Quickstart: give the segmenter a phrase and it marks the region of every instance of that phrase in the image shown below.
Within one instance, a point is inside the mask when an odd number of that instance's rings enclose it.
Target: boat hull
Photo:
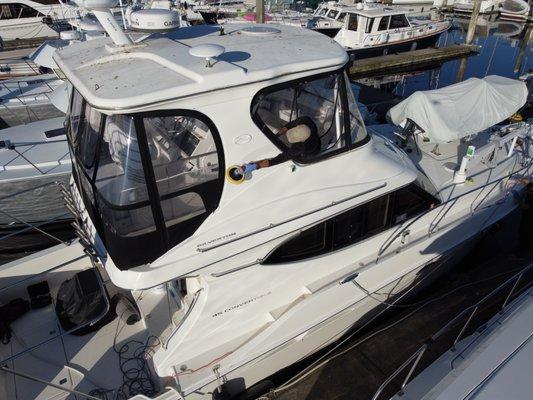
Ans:
[[[403,41],[398,43],[386,44],[378,46],[368,47],[356,49],[347,49],[347,51],[350,55],[354,54],[358,58],[367,58],[409,51],[431,47],[436,44],[439,37],[444,31],[440,31],[436,33],[425,37],[407,41]]]
[[[0,208],[3,212],[0,215],[0,225],[22,225],[21,221],[34,223],[47,221],[53,219],[70,219],[71,217],[65,206],[59,187],[54,182],[62,182],[67,184],[70,178],[70,172],[60,174],[48,175],[8,182],[3,182],[0,186]]]
[[[499,213],[482,212],[478,217],[478,221],[483,221],[483,228],[465,235],[470,228],[466,226],[473,221],[466,221],[450,231],[444,236],[455,237],[455,245],[450,246],[438,256],[420,261],[418,265],[411,263],[416,261],[415,253],[422,259],[423,252],[412,249],[410,255],[406,254],[398,258],[394,254],[389,261],[404,264],[400,268],[406,272],[398,276],[392,271],[387,271],[396,278],[388,280],[383,271],[380,271],[382,286],[371,289],[372,295],[361,298],[312,327],[307,331],[248,361],[224,375],[227,389],[231,395],[235,395],[244,390],[243,382],[246,382],[246,388],[269,377],[279,371],[302,361],[344,337],[346,333],[362,327],[390,308],[390,304],[408,299],[425,288],[458,263],[462,258],[477,242],[487,229],[517,208],[514,200],[508,199],[500,205]],[[186,394],[186,399],[206,400],[205,393],[215,391],[218,382],[214,381]],[[434,250],[443,245],[441,237],[427,242],[425,248]],[[338,285],[336,301],[340,302],[343,296]],[[359,283],[364,282],[363,271],[356,279]],[[377,264],[374,273],[380,268]],[[368,287],[365,283],[361,285]]]

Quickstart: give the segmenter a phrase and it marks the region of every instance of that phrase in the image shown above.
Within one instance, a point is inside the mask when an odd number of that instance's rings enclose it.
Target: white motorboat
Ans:
[[[430,47],[435,44],[439,36],[451,26],[450,21],[436,21],[416,18],[412,15],[410,19],[411,10],[397,6],[386,6],[379,4],[367,4],[359,3],[355,6],[344,6],[343,11],[345,15],[344,24],[334,38],[340,44],[350,53],[363,57],[370,57],[395,52],[408,51],[420,48]]]
[[[475,305],[466,309],[441,329],[408,360],[396,371],[395,377],[402,371],[406,372],[413,365],[418,365],[428,351],[433,342],[441,342],[444,337],[444,333],[453,334],[455,338],[452,348],[419,373],[416,377],[405,386],[414,370],[410,370],[400,392],[390,400],[437,400],[467,398],[475,400],[500,398],[525,399],[529,398],[531,389],[530,374],[530,361],[533,356],[533,288],[529,288],[513,301],[507,305],[469,336],[462,339],[463,335],[461,328],[467,329],[472,325],[469,315],[476,316]],[[506,286],[501,286],[485,298],[494,300],[496,294],[505,295],[516,290],[512,286],[517,277],[513,277]],[[390,377],[372,399],[385,398],[379,394],[385,394],[385,388],[393,381]],[[460,328],[453,329],[452,321]],[[485,300],[476,305],[487,305]],[[531,266],[524,271],[526,276]]]
[[[506,19],[524,21],[528,19],[530,11],[530,7],[529,3],[523,0],[505,0],[500,6],[500,14],[502,19]]]
[[[77,14],[77,8],[64,4],[59,0],[55,1],[41,0],[0,0],[0,36],[3,41],[6,41],[19,39],[50,38],[58,37],[59,34],[55,25],[58,21],[64,21],[68,19],[75,18]]]
[[[447,126],[439,113],[430,126],[410,113],[401,114],[421,128],[406,123],[401,148],[385,135],[368,135],[357,109],[344,68],[349,58],[340,45],[310,30],[270,25],[235,25],[224,33],[209,26],[196,26],[147,37],[134,43],[118,29],[108,30],[112,37],[74,44],[56,52],[54,59],[74,87],[66,132],[73,159],[73,180],[65,192],[65,201],[76,216],[79,241],[55,247],[0,267],[0,303],[21,297],[40,305],[25,313],[19,311],[9,326],[10,345],[0,345],[4,397],[16,399],[48,399],[73,390],[99,396],[118,387],[127,399],[206,399],[246,391],[276,372],[312,354],[437,276],[486,229],[518,207],[511,191],[523,189],[519,176],[532,174],[530,125],[520,124],[491,131],[485,129],[514,113],[527,99],[524,83],[497,77],[456,87],[461,97],[476,98],[475,116],[463,131],[454,119]],[[127,349],[139,348],[132,360],[143,360],[135,378],[121,373],[115,350],[123,363]],[[77,283],[79,296],[69,294]],[[407,152],[420,141],[419,151]],[[33,300],[35,292],[48,294]]]
[[[490,14],[499,12],[499,7],[503,0],[481,0],[480,10],[479,13],[482,14]],[[456,0],[453,4],[453,11],[459,13],[472,13],[473,8],[474,6],[475,0]]]

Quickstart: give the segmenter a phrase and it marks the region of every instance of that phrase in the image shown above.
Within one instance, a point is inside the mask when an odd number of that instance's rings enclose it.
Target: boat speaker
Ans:
[[[226,177],[230,183],[237,184],[241,184],[244,180],[245,178],[243,169],[239,166],[234,165],[229,167],[226,171]]]

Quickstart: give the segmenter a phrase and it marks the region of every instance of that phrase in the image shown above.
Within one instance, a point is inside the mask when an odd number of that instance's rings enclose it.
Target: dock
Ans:
[[[357,78],[378,75],[381,73],[388,73],[415,68],[437,65],[449,60],[466,57],[470,55],[475,54],[479,51],[479,47],[474,45],[456,44],[438,48],[430,48],[411,51],[403,53],[391,54],[366,59],[354,60],[352,64],[349,68],[348,73],[351,78]]]

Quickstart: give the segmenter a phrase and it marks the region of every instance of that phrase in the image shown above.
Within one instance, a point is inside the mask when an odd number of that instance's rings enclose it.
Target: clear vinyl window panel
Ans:
[[[365,133],[361,123],[361,119],[349,85],[343,73],[338,73],[312,80],[296,82],[284,85],[277,90],[267,90],[255,97],[252,109],[254,119],[259,126],[268,133],[273,140],[297,161],[304,161],[349,147],[364,139]],[[299,130],[304,125],[303,133],[300,137],[290,133]],[[354,131],[354,135],[348,135],[346,131],[347,126]]]
[[[185,110],[173,112],[163,111],[144,114],[121,115],[117,114],[105,116],[90,106],[78,93],[74,91],[69,112],[69,133],[70,148],[74,150],[73,165],[78,186],[89,214],[113,261],[121,269],[128,269],[154,260],[170,248],[191,236],[218,205],[222,193],[224,171],[222,149],[213,123],[200,113]]]
[[[212,134],[206,124],[196,118],[185,116],[167,116],[163,117],[144,118],[143,120],[159,195],[163,196],[177,191],[217,179],[219,170],[217,150]]]
[[[109,204],[116,207],[134,205],[148,200],[148,194],[138,140],[133,117],[121,115],[115,115],[107,117],[100,146],[99,163],[96,175],[95,185],[100,196]]]

